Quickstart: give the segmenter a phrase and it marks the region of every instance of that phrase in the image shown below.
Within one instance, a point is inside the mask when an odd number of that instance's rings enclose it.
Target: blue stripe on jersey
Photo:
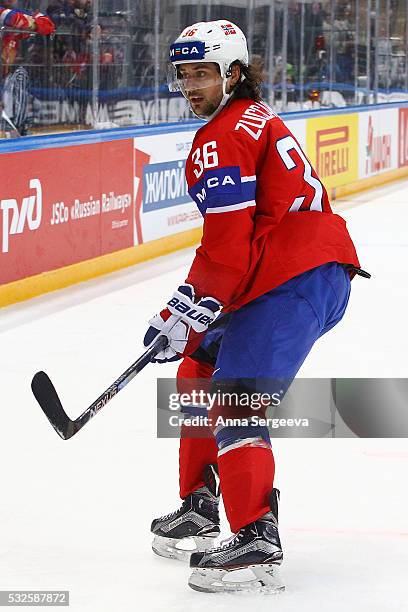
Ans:
[[[256,184],[256,180],[242,182],[239,166],[229,166],[206,171],[203,176],[189,191],[190,197],[194,200],[203,216],[208,208],[213,208],[239,204],[248,201],[255,199]]]

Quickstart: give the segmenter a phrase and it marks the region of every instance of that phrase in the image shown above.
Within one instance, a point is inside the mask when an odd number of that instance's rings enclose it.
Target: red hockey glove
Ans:
[[[196,304],[193,285],[185,284],[180,286],[169,301],[166,308],[158,315],[154,316],[149,322],[149,327],[143,341],[145,346],[150,345],[160,332],[167,336],[169,343],[168,347],[156,356],[154,361],[161,362],[174,361],[192,353],[198,348],[209,326],[215,318],[222,306],[215,298],[209,297],[201,298]],[[179,317],[178,321],[173,325],[174,319],[170,319],[171,315]]]
[[[55,30],[55,25],[53,21],[47,16],[40,13],[34,15],[34,19],[37,32],[41,35],[46,36],[52,34]]]

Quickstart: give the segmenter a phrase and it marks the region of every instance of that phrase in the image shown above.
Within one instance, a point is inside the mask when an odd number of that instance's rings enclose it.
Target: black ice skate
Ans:
[[[203,552],[197,552],[191,555],[190,565],[194,570],[189,580],[189,586],[198,591],[207,592],[224,592],[245,591],[273,593],[281,591],[285,588],[278,575],[278,566],[282,563],[283,555],[278,530],[278,506],[279,492],[276,488],[272,490],[271,497],[271,511],[256,521],[242,528],[226,545]]]
[[[204,477],[206,485],[189,495],[184,500],[180,509],[152,521],[151,530],[155,535],[152,545],[153,551],[158,555],[173,559],[179,559],[187,562],[193,552],[206,550],[214,545],[214,539],[220,535],[220,523],[218,510],[219,496],[215,469],[211,466],[207,466]],[[185,548],[194,544],[195,548]]]

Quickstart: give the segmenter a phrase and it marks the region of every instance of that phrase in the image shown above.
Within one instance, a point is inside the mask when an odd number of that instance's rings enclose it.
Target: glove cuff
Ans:
[[[201,298],[198,303],[201,307],[203,307],[207,308],[213,312],[215,314],[222,309],[222,303],[220,302],[215,298],[209,296],[207,297]]]

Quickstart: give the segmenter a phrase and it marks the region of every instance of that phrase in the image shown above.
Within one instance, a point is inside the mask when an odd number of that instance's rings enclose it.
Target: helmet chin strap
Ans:
[[[205,121],[209,121],[211,120],[224,108],[231,96],[231,94],[224,93],[222,98],[218,107],[211,115],[202,117]]]

